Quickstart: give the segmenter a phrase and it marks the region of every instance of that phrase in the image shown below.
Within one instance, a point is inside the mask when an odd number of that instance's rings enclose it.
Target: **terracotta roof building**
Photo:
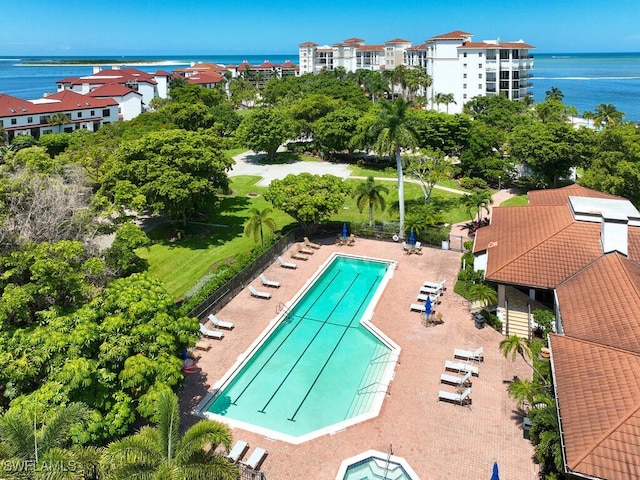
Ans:
[[[474,246],[477,268],[485,270],[485,278],[498,284],[499,300],[498,312],[503,321],[503,333],[529,336],[533,327],[531,313],[534,308],[549,308],[555,312],[557,334],[550,335],[549,342],[565,467],[570,477],[623,480],[640,478],[640,339],[640,213],[628,200],[572,184],[565,188],[530,192],[527,207],[494,207],[490,226],[478,229]]]
[[[94,131],[104,124],[118,121],[119,117],[117,101],[110,97],[104,98],[96,98],[82,95],[72,91],[61,91],[43,98],[28,101],[0,93],[0,124],[7,133],[9,143],[17,135],[28,134],[37,139],[43,134],[65,132],[71,132],[77,129],[86,129],[90,131]],[[69,121],[63,124],[56,124],[50,123],[52,116],[59,113],[64,114]]]

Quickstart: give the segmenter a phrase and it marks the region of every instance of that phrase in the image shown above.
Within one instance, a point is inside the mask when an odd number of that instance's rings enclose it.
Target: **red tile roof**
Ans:
[[[313,42],[304,42],[299,44],[299,47],[312,47],[317,46],[319,45]]]
[[[363,51],[384,51],[384,45],[362,45],[364,46],[360,46],[358,50]]]
[[[569,196],[574,196],[596,198],[601,198],[620,199],[620,197],[610,194],[601,192],[581,186],[577,184],[573,184],[568,186],[554,189],[538,190],[528,192],[528,200],[530,205],[569,205]]]
[[[0,117],[14,117],[19,115],[38,114],[50,114],[65,111],[71,111],[88,109],[93,108],[103,108],[119,104],[111,98],[96,98],[83,95],[69,90],[65,90],[50,95],[44,98],[31,101],[27,101],[6,95],[0,94]]]
[[[473,35],[470,33],[465,32],[457,30],[451,32],[435,36],[430,38],[429,41],[433,40],[448,39],[463,40],[467,38],[467,37],[471,37]]]
[[[557,288],[558,300],[564,333],[569,336],[627,350],[640,354],[640,265],[618,253],[610,253],[599,258],[577,275],[568,279]]]
[[[127,95],[132,93],[142,97],[142,94],[124,85],[116,83],[110,83],[95,88],[90,91],[87,95],[93,97],[119,97]]]
[[[293,68],[297,68],[295,67],[297,66],[290,61],[288,60],[284,62],[281,67],[284,69]]]
[[[426,43],[422,43],[422,44],[410,47],[406,50],[425,50],[426,48]]]
[[[365,41],[366,40],[355,37],[352,37],[344,40],[344,43],[364,43]]]
[[[613,480],[627,480],[640,479],[640,457],[638,453],[640,445],[640,355],[617,348],[561,335],[550,335],[549,341],[555,375],[555,391],[559,409],[567,466],[573,472],[592,477]],[[591,319],[591,323],[609,321],[610,317],[603,308],[603,313]]]
[[[201,85],[214,84],[218,83],[224,79],[224,76],[217,72],[213,72],[209,74],[206,73],[196,74],[190,76],[186,79],[188,83]]]
[[[523,42],[501,42],[497,43],[487,42],[467,42],[460,46],[456,48],[463,49],[535,49],[535,47],[531,45],[527,44]]]
[[[145,82],[154,85],[158,84],[154,78],[154,74],[152,74],[131,68],[123,68],[125,69],[104,70],[82,77],[69,77],[57,81],[58,84],[67,84],[78,85],[87,84],[94,85],[110,83],[124,83],[134,81],[139,82]]]
[[[386,41],[385,44],[392,43],[412,43],[411,41],[398,38],[395,39]]]

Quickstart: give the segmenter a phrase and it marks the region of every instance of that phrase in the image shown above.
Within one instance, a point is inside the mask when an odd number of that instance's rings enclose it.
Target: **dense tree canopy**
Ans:
[[[243,119],[236,132],[237,139],[243,145],[257,152],[267,152],[268,159],[274,159],[279,146],[294,135],[294,128],[292,120],[281,110],[274,108],[269,107],[254,109],[247,115]]]
[[[350,191],[341,178],[331,175],[313,175],[309,173],[304,173],[297,175],[290,174],[281,180],[273,180],[265,193],[265,199],[297,220],[307,234],[312,233],[320,223],[339,211]]]
[[[137,140],[123,143],[115,154],[110,157],[108,170],[101,188],[101,193],[107,196],[117,205],[124,205],[135,209],[148,208],[156,212],[163,212],[169,219],[180,220],[184,225],[191,215],[204,208],[215,198],[215,192],[219,189],[227,190],[228,186],[227,172],[234,161],[221,152],[215,136],[202,132],[189,132],[181,130],[166,130],[147,134]]]

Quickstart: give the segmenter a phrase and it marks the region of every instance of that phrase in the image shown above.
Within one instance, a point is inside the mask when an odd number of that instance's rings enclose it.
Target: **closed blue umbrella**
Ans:
[[[415,237],[413,229],[410,233],[409,243],[412,245],[416,244],[415,243]]]
[[[492,475],[491,480],[499,480],[499,475],[497,462],[494,462]]]
[[[342,237],[346,237],[347,235],[347,227],[346,223],[343,223],[342,232]]]
[[[429,296],[427,296],[425,303],[425,312],[428,316],[429,315],[432,313],[432,306],[431,301]]]

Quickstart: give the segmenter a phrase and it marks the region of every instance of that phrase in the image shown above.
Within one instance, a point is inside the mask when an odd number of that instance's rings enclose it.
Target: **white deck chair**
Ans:
[[[441,374],[440,379],[442,383],[446,383],[454,385],[471,385],[470,379],[472,375],[471,372],[467,372],[463,377],[456,376],[445,373]]]
[[[420,289],[420,293],[424,294],[439,295],[441,294],[442,290],[441,288],[434,288],[425,286],[421,286]]]
[[[246,462],[244,462],[245,465],[254,470],[258,470],[259,469],[267,454],[266,450],[259,447],[257,447],[250,456]]]
[[[224,335],[224,333],[216,330],[212,330],[208,328],[204,325],[200,323],[200,332],[203,336],[216,339],[223,339]]]
[[[479,347],[478,349],[474,350],[454,349],[454,358],[466,359],[467,360],[479,363],[483,361],[483,348]]]
[[[438,282],[429,281],[425,281],[423,285],[425,287],[435,288],[437,289],[444,290],[446,281],[446,279],[444,279]]]
[[[280,255],[278,258],[279,264],[280,262],[281,267],[286,268],[296,269],[297,268],[297,264],[290,262],[285,261]]]
[[[266,286],[271,287],[278,288],[280,287],[280,283],[279,281],[269,280],[266,278],[264,274],[260,274],[259,278],[261,279],[263,285]]]
[[[469,403],[472,401],[469,397],[471,393],[471,387],[467,387],[462,393],[455,393],[447,391],[440,390],[438,394],[440,400],[447,400],[460,405],[464,405],[465,403]]]
[[[424,312],[425,310],[425,304],[416,303],[412,303],[411,305],[410,303],[410,309],[411,311],[415,311]]]
[[[479,376],[479,370],[477,366],[472,365],[461,362],[457,362],[448,360],[445,363],[445,369],[455,371],[459,373],[464,372],[471,372],[475,376]]]
[[[243,456],[246,452],[250,445],[246,441],[240,440],[235,442],[235,443],[232,449],[226,456],[230,459],[236,464]]]
[[[429,298],[433,306],[434,305],[440,302],[439,297],[441,296],[438,294],[430,294],[432,295],[424,294],[418,294],[417,296],[417,300],[422,302],[426,302],[426,299]]]
[[[252,296],[259,298],[268,299],[272,298],[271,297],[271,293],[261,291],[257,290],[251,285],[249,285],[248,288]]]
[[[219,320],[215,315],[211,314],[207,317],[215,327],[219,328],[228,329],[230,330],[234,328],[234,323],[226,321]]]

